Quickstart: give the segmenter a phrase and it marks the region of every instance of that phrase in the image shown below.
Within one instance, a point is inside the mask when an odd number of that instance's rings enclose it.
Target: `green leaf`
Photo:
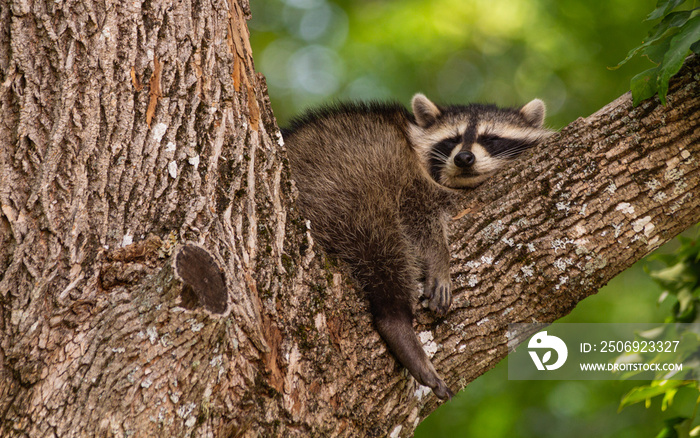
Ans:
[[[655,438],[678,438],[678,435],[675,429],[671,426],[665,426],[656,436]]]
[[[618,410],[630,405],[649,400],[654,397],[665,393],[671,390],[675,390],[680,387],[689,384],[685,381],[673,380],[668,380],[666,381],[662,381],[657,384],[653,384],[648,386],[641,386],[635,387],[623,397]]]
[[[665,419],[664,422],[665,426],[664,427],[659,434],[657,434],[656,438],[678,438],[678,428],[683,427],[685,423],[689,423],[690,419],[686,417],[672,417],[674,418]]]
[[[678,11],[670,14],[664,17],[663,20],[653,27],[650,31],[646,39],[648,42],[652,43],[664,36],[668,30],[672,30],[683,26],[691,17],[692,11]]]
[[[644,339],[653,340],[657,340],[664,334],[665,328],[662,326],[660,326],[655,328],[648,330],[643,331],[638,333],[639,336]]]
[[[659,18],[665,15],[676,7],[685,2],[685,0],[660,0],[657,2],[657,6],[655,10],[647,16],[646,21],[651,21]]]
[[[691,49],[694,53],[699,54],[700,54],[700,41],[699,41],[691,45]]]
[[[659,67],[654,67],[635,76],[631,80],[630,85],[633,98],[633,106],[636,106],[643,101],[653,96],[657,91],[657,82]]]
[[[669,390],[665,393],[662,401],[662,405],[661,410],[665,412],[667,409],[669,405],[671,405],[675,396],[678,391],[678,387],[673,389]]]
[[[671,41],[670,49],[665,56],[658,75],[658,87],[659,97],[663,104],[665,104],[665,99],[668,89],[668,85],[670,78],[678,72],[682,66],[685,59],[689,53],[691,45],[700,40],[700,15],[687,21],[680,31]]]
[[[679,261],[679,262],[667,268],[661,269],[650,273],[651,278],[658,284],[665,289],[668,289],[671,293],[675,294],[686,285],[694,285],[698,280],[688,265],[683,261]]]
[[[677,296],[679,306],[677,310],[676,310],[674,305],[675,317],[678,322],[690,323],[694,321],[696,312],[696,302],[695,298],[689,289],[685,288],[680,290]]]
[[[683,363],[684,372],[689,371],[697,376],[693,370],[700,370],[700,360],[697,356],[698,351],[700,351],[700,343],[699,334],[692,332],[684,332],[677,340],[681,341],[677,350],[675,362],[679,363]]]
[[[664,58],[670,47],[672,38],[670,37],[677,33],[677,29],[674,29],[674,31],[669,33],[669,35],[657,43],[651,45],[647,47],[642,51],[641,55],[645,56],[655,64],[660,65],[663,61]]]
[[[695,297],[692,292],[689,288],[683,288],[678,292],[677,297],[680,304],[680,313],[686,313],[689,308],[693,306],[695,299]]]

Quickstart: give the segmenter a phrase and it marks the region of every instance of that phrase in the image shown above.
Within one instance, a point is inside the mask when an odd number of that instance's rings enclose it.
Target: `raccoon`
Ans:
[[[430,387],[439,399],[451,398],[453,394],[436,371],[413,330],[413,309],[421,282],[431,310],[441,316],[448,312],[452,299],[449,268],[450,257],[446,229],[448,214],[463,189],[476,186],[527,149],[541,142],[549,133],[543,126],[546,105],[537,98],[521,108],[500,109],[493,105],[437,106],[422,94],[415,94],[411,103],[413,114],[398,103],[349,103],[323,107],[309,112],[293,120],[289,128],[283,131],[292,175],[299,191],[298,206],[303,216],[310,220],[312,236],[328,254],[338,258],[349,266],[356,281],[366,293],[376,329],[394,355],[420,384]]]

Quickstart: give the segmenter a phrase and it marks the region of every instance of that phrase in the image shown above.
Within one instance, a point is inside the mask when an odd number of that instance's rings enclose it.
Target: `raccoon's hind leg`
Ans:
[[[440,399],[451,398],[453,394],[435,370],[417,337],[413,328],[413,306],[415,291],[419,270],[409,251],[409,245],[404,236],[395,235],[383,235],[382,251],[374,251],[376,245],[370,245],[361,264],[355,265],[355,275],[361,282],[368,295],[376,329],[385,341],[390,350],[401,364],[407,368],[411,374],[420,384],[430,387]]]
[[[450,399],[454,395],[437,373],[416,335],[412,325],[413,316],[411,308],[402,308],[404,303],[394,303],[398,306],[391,309],[380,309],[374,316],[375,325],[378,331],[398,361],[405,366],[414,378],[422,385],[430,387],[439,399]]]

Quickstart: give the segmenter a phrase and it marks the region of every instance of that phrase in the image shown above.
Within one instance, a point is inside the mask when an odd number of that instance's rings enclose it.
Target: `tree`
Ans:
[[[437,399],[420,389],[395,362],[372,327],[367,306],[343,269],[315,248],[307,222],[294,210],[295,187],[289,176],[283,145],[269,104],[264,78],[254,73],[245,20],[249,15],[247,2],[230,0],[199,3],[17,3],[0,5],[0,113],[0,330],[0,407],[2,436],[145,436],[410,435],[416,424],[436,407]],[[697,59],[692,59],[672,84],[665,107],[650,99],[634,110],[627,94],[587,119],[579,119],[525,159],[466,196],[455,223],[453,281],[456,290],[454,308],[443,321],[420,311],[415,326],[437,351],[433,361],[452,389],[459,389],[507,355],[505,327],[510,322],[550,322],[563,315],[617,273],[700,219],[700,196]]]

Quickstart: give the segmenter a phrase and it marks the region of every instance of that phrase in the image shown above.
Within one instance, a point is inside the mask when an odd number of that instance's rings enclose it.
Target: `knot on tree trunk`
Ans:
[[[173,257],[173,271],[176,279],[182,282],[180,296],[182,301],[181,305],[187,309],[192,310],[198,307],[203,307],[208,311],[215,314],[224,314],[228,308],[228,291],[224,275],[212,255],[204,248],[191,244],[186,244],[177,249]]]

